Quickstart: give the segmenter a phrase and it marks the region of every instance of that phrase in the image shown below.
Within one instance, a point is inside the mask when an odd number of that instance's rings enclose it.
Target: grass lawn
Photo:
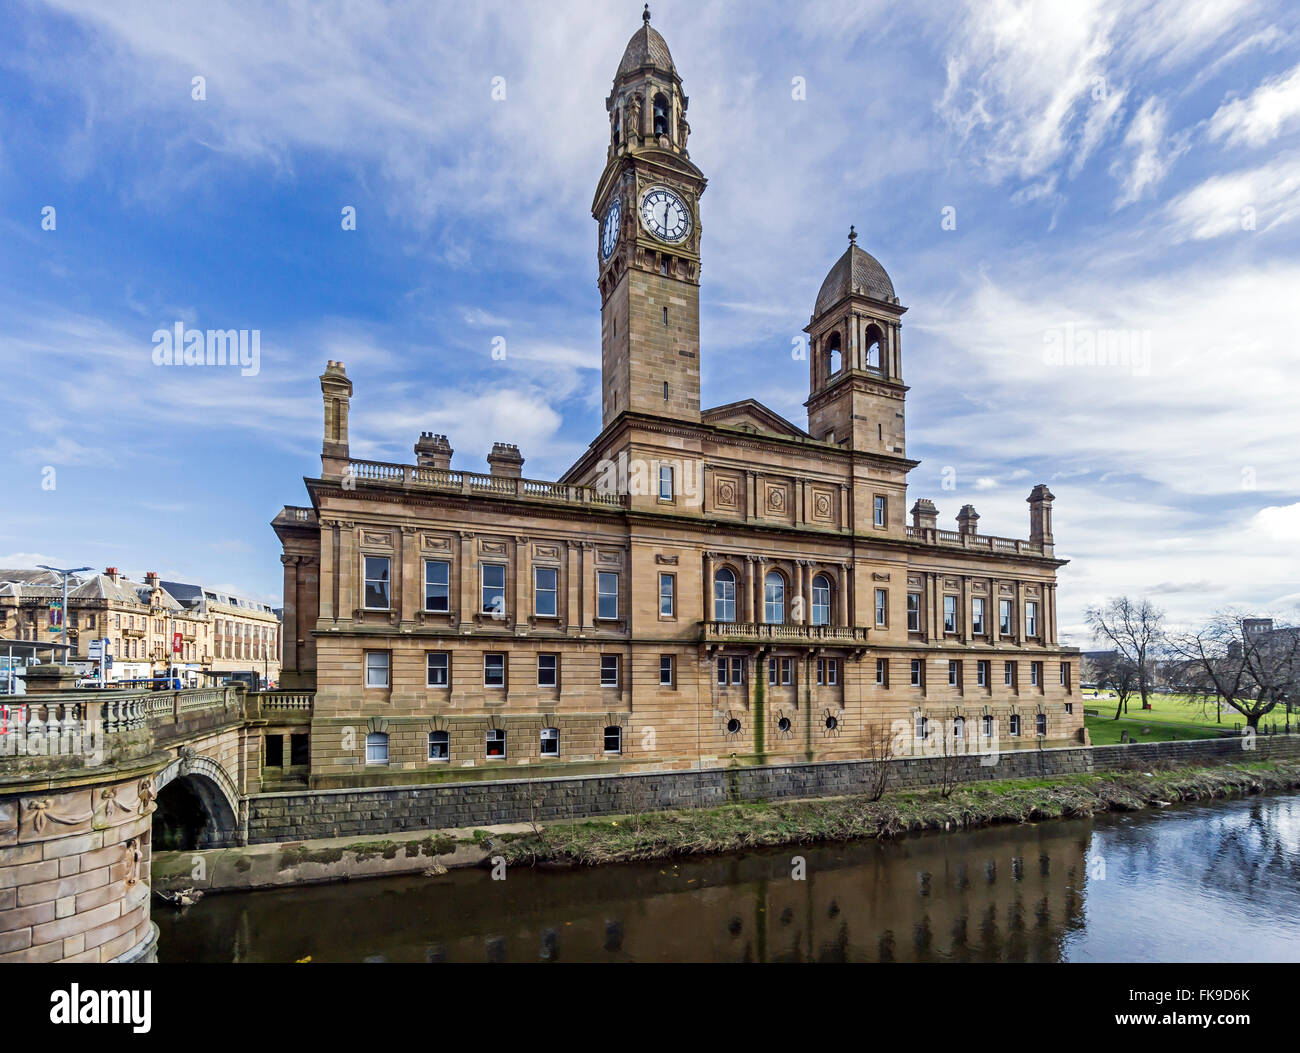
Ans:
[[[1178,695],[1154,694],[1150,696],[1151,710],[1142,711],[1140,697],[1136,694],[1129,699],[1129,711],[1120,720],[1127,719],[1150,725],[1159,723],[1224,729],[1229,730],[1245,726],[1245,717],[1237,711],[1224,705],[1221,723],[1216,723],[1216,708],[1212,705],[1204,705],[1199,700],[1190,702],[1188,696]],[[1116,698],[1091,698],[1086,691],[1082,697],[1084,709],[1097,710],[1103,718],[1113,717],[1117,703]],[[1284,708],[1278,706],[1263,719],[1265,723],[1284,725],[1286,716]],[[1291,720],[1293,726],[1300,722],[1300,714],[1293,713]]]
[[[1121,732],[1128,731],[1131,739],[1141,742],[1150,742],[1214,738],[1217,734],[1213,727],[1121,718],[1117,721],[1108,716],[1098,717],[1086,716],[1085,723],[1093,745],[1104,745],[1119,744]]]

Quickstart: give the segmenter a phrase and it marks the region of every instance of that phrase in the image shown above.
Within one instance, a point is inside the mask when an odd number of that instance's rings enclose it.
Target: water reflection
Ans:
[[[183,915],[159,914],[162,961],[317,961],[773,961],[1297,960],[1300,956],[1300,800],[1299,795],[1168,809],[1161,812],[907,838],[897,842],[808,847],[686,862],[579,870],[514,870],[503,883],[475,871],[209,898]],[[797,855],[805,859],[806,881],[792,880]]]

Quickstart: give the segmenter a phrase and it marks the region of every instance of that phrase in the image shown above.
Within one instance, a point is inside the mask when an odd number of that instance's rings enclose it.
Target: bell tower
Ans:
[[[831,269],[821,287],[810,323],[805,329],[810,339],[810,396],[806,404],[811,436],[859,451],[905,457],[904,399],[907,388],[902,382],[901,317],[906,310],[895,295],[892,282],[880,262],[856,245],[857,232],[850,226],[849,247]]]
[[[691,421],[700,419],[699,326],[700,223],[699,202],[707,181],[687,153],[687,99],[664,38],[652,27],[647,4],[642,26],[628,42],[606,102],[610,133],[607,161],[593,200],[592,214],[597,222],[598,283],[602,304],[602,428],[627,411]]]

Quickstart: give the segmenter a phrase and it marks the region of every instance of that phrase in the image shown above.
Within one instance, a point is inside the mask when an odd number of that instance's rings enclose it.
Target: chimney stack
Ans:
[[[117,567],[106,567],[105,574],[115,586],[119,581],[119,571]]]
[[[349,466],[348,416],[352,391],[352,383],[347,377],[343,362],[329,360],[323,374],[319,377],[324,405],[324,427],[321,457],[323,478],[339,478],[347,473]]]
[[[145,584],[151,589],[155,589],[159,587],[159,575],[155,572],[151,571],[146,573],[145,580]]]
[[[513,444],[495,442],[492,451],[487,457],[491,475],[496,477],[521,478],[524,459],[520,454],[518,447]]]
[[[918,499],[911,510],[914,528],[918,531],[933,530],[937,529],[937,507],[928,499]]]
[[[1030,505],[1030,540],[1033,545],[1041,546],[1043,555],[1050,556],[1054,554],[1054,548],[1051,519],[1051,504],[1054,500],[1054,496],[1045,484],[1038,484],[1031,492],[1027,500]]]
[[[957,517],[959,533],[968,536],[973,536],[977,534],[977,525],[980,518],[973,505],[967,504],[962,507]]]
[[[414,445],[417,466],[449,471],[454,450],[450,445],[446,435],[421,431],[420,439]]]

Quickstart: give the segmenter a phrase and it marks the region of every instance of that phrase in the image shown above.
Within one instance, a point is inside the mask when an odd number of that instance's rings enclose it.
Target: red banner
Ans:
[[[174,632],[172,640],[172,647],[173,653],[178,655],[182,653],[183,646],[182,641],[182,634],[179,632]]]

